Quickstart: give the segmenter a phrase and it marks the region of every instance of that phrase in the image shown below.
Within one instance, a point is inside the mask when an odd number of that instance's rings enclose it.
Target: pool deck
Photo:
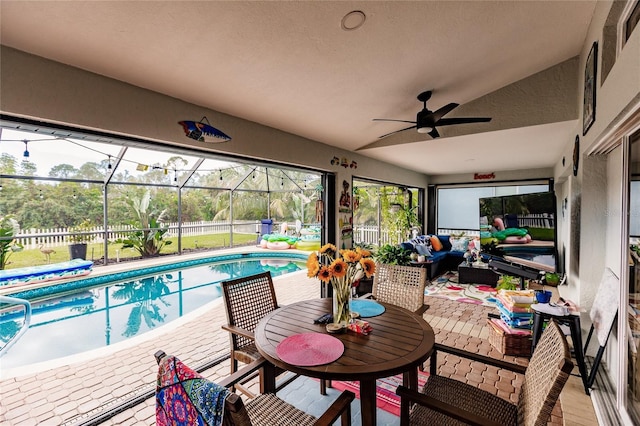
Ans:
[[[157,368],[153,355],[159,349],[177,356],[189,365],[194,366],[229,353],[229,334],[220,328],[227,321],[221,298],[203,307],[160,328],[120,343],[74,356],[5,371],[0,365],[0,423],[10,425],[74,425],[81,424],[135,396],[154,390]],[[487,308],[468,304],[461,309],[452,309],[452,301],[427,297],[430,307],[424,315],[436,332],[436,340],[505,359],[517,360],[513,357],[504,357],[487,343],[485,327],[481,325],[486,319]],[[591,400],[582,390],[579,378],[571,377],[561,396],[562,409],[558,406],[554,410],[550,425],[597,425]],[[516,401],[519,380],[503,375],[478,374],[473,365],[444,357],[439,361],[441,373],[466,377],[469,382],[485,387],[506,398]],[[307,278],[305,270],[273,278],[279,305],[319,297],[319,282]],[[150,399],[121,412],[103,423],[118,425],[155,425],[154,398]],[[335,392],[324,398],[320,397],[318,383],[308,380],[297,384],[296,393],[289,396],[291,402],[310,412],[319,410],[318,399],[328,404]],[[228,359],[202,374],[214,380],[229,374]],[[119,265],[99,267],[94,273],[107,273],[119,268],[140,267],[140,264],[123,263]],[[245,246],[241,249],[208,252],[207,256],[248,250]],[[145,262],[144,267],[162,261],[181,261],[186,257],[182,256],[171,260],[157,259]],[[399,424],[399,419],[393,417],[383,424]],[[355,426],[360,424],[354,412]]]

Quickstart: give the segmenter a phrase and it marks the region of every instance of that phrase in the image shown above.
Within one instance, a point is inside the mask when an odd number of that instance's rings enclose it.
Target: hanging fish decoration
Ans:
[[[212,127],[205,115],[199,122],[193,121],[181,121],[177,122],[182,126],[186,136],[192,139],[203,142],[219,143],[231,140],[231,137],[230,137],[221,131]],[[203,119],[207,121],[207,123],[203,123]]]

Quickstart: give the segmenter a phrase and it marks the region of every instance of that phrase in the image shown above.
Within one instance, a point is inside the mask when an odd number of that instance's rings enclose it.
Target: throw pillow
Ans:
[[[421,244],[415,246],[418,254],[423,255],[427,257],[431,256],[431,252],[429,248],[426,244]]]
[[[460,251],[464,252],[467,251],[468,246],[469,242],[467,238],[462,237],[460,238],[453,238],[453,236],[450,240],[452,245],[451,251]]]
[[[433,250],[438,251],[442,250],[443,246],[437,236],[433,235],[430,237],[431,243],[431,247],[432,245]]]

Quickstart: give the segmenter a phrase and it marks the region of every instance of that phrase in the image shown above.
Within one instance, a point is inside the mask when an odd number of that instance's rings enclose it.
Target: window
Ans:
[[[635,5],[634,5],[628,18],[625,23],[624,28],[624,39],[625,41],[629,40],[631,34],[636,27],[640,19],[640,1],[636,1]]]
[[[466,233],[471,234],[479,232],[479,199],[485,197],[489,197],[501,195],[508,195],[523,194],[549,191],[550,184],[546,183],[540,183],[524,184],[520,185],[494,186],[441,187],[437,189],[437,233],[441,233],[465,231]]]
[[[25,249],[12,257],[11,267],[26,266],[30,261],[30,252],[37,252],[39,246],[55,250],[51,262],[69,260],[64,250],[57,247],[66,246],[78,225],[85,222],[92,239],[87,255],[93,261],[152,255],[247,244],[255,244],[258,224],[263,219],[317,226],[316,202],[322,195],[321,184],[323,174],[310,170],[254,163],[250,158],[231,162],[228,157],[171,146],[151,145],[144,141],[110,137],[20,123],[3,122],[0,132],[1,147],[0,162],[0,216],[13,215],[23,229],[17,237]],[[144,238],[135,240],[136,244],[146,246],[146,232],[156,232],[157,237],[170,242],[161,246],[162,253],[138,252],[138,246],[124,248],[141,232]]]

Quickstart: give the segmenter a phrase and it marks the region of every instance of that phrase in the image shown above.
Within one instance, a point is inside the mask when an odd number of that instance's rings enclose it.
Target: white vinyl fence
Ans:
[[[353,234],[353,239],[354,243],[361,243],[370,244],[378,246],[391,243],[391,237],[389,231],[384,229],[380,231],[379,227],[375,225],[363,226],[358,225],[354,225]],[[398,237],[394,240],[398,241]]]
[[[354,243],[364,243],[376,245],[382,245],[390,243],[391,240],[389,232],[383,229],[381,233],[376,225],[368,226],[364,226],[354,225]],[[479,230],[445,229],[438,229],[438,235],[447,235],[464,231],[465,235],[469,237],[475,237],[479,236]],[[403,236],[399,241],[404,241],[408,239]],[[398,241],[397,237],[395,241]]]
[[[39,229],[32,228],[30,229],[22,229],[18,236],[19,242],[23,245],[25,249],[35,249],[42,245],[45,247],[54,247],[65,246],[70,243],[70,236],[77,233],[71,228],[61,228]],[[229,234],[231,229],[231,223],[224,221],[201,221],[197,222],[186,222],[182,223],[182,236],[194,236],[214,234]],[[233,232],[246,234],[248,233],[260,233],[260,221],[252,221],[248,222],[237,222],[233,224]],[[137,228],[129,225],[123,225],[111,230],[107,230],[107,240],[112,241],[126,238],[128,234]],[[82,232],[82,234],[94,237],[91,242],[100,243],[104,242],[105,233],[103,227],[94,227]],[[173,223],[169,223],[169,236],[178,236],[178,222]]]

